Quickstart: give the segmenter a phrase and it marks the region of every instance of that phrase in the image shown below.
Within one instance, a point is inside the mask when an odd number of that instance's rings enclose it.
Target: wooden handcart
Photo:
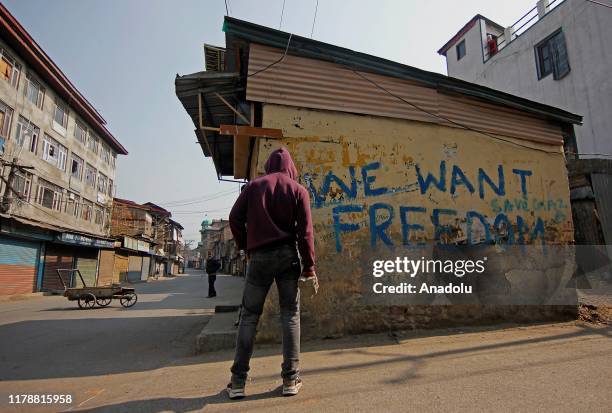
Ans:
[[[90,287],[86,285],[79,269],[56,269],[57,273],[61,283],[64,288],[64,295],[70,301],[77,301],[80,309],[93,309],[97,305],[100,307],[106,307],[110,305],[113,299],[118,299],[123,307],[129,308],[136,304],[138,298],[134,288],[129,288],[123,287],[119,284],[114,284],[106,286],[102,286]],[[68,279],[73,279],[73,274],[77,274],[82,283],[83,287],[69,288],[63,278],[61,273],[68,273]]]

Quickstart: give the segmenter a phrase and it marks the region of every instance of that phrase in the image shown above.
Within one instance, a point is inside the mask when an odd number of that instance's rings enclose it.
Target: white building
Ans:
[[[612,54],[608,48],[612,35],[612,0],[540,0],[536,6],[514,24],[498,24],[480,15],[474,17],[437,52],[446,57],[448,75],[561,108],[584,116],[584,125],[575,127],[575,137],[580,158],[612,157],[612,80],[608,72],[612,67]],[[497,53],[491,53],[487,38],[488,34],[497,46]],[[572,132],[568,131],[568,150],[574,152]]]

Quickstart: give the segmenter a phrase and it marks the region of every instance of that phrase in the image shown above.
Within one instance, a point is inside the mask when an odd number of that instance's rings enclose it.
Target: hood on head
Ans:
[[[297,170],[292,159],[290,154],[288,150],[284,148],[280,148],[272,152],[266,162],[265,166],[265,170],[266,174],[268,174],[280,172],[288,174],[290,178],[295,180],[297,177]]]

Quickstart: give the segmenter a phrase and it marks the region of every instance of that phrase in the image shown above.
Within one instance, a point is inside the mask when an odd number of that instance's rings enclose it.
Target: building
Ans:
[[[93,106],[75,87],[60,69],[4,6],[0,4],[0,160],[0,294],[26,293],[35,291],[64,289],[57,276],[56,269],[79,269],[87,284],[96,284],[101,251],[113,248],[113,242],[109,238],[110,210],[113,198],[117,155],[126,155],[127,151],[105,126],[106,122]],[[69,286],[81,283],[78,278],[64,280]]]
[[[230,229],[228,220],[220,219],[212,219],[214,220],[205,219],[202,223],[200,231],[201,235],[200,249],[203,262],[202,266],[205,268],[205,260],[209,257],[216,257],[220,259],[221,263],[221,267],[220,272],[238,276],[244,276],[246,269],[245,257],[240,254]]]
[[[182,236],[183,226],[174,220],[170,219],[167,227],[165,247],[166,248],[169,265],[168,269],[168,273],[172,275],[176,275],[184,272],[185,264],[184,255],[184,248],[185,244]]]
[[[576,306],[496,306],[503,298],[496,295],[478,297],[478,305],[429,305],[434,298],[427,295],[419,305],[395,304],[371,300],[372,261],[407,255],[428,248],[434,251],[442,246],[484,246],[508,268],[532,275],[528,260],[495,252],[496,245],[565,245],[573,242],[573,228],[563,147],[563,133],[582,121],[580,115],[489,88],[225,16],[226,55],[207,54],[206,71],[176,77],[176,94],[195,126],[197,138],[205,156],[212,158],[218,175],[250,180],[264,173],[264,165],[271,151],[285,145],[297,164],[299,182],[309,190],[315,234],[315,245],[321,290],[315,298],[304,297],[302,311],[303,337],[489,322],[493,320],[532,320],[576,316]],[[279,340],[273,297],[265,307],[259,338]],[[500,283],[520,292],[525,290],[520,276],[512,280],[502,271]],[[541,285],[530,290],[535,303],[545,303],[546,293]],[[565,285],[559,278],[547,286],[555,291]]]
[[[149,277],[157,274],[154,255],[157,242],[154,236],[155,231],[153,223],[153,218],[149,208],[129,200],[115,198],[113,204],[110,234],[116,241],[114,253],[113,276],[112,282],[131,282],[146,281]]]
[[[145,281],[150,277],[175,275],[180,273],[184,264],[182,255],[184,243],[182,237],[182,226],[177,222],[171,219],[171,213],[163,208],[150,202],[139,204],[133,201],[115,198],[113,205],[111,235],[118,243],[115,249],[115,278],[119,277],[116,281],[125,281],[132,282]]]
[[[564,131],[576,228],[576,242],[583,244],[612,244],[612,213],[610,207],[612,176],[612,140],[609,135],[612,128],[612,86],[609,80],[609,69],[612,65],[612,54],[605,45],[612,37],[612,3],[576,0],[539,0],[532,9],[512,25],[500,25],[480,15],[474,17],[437,52],[446,57],[448,75],[584,115],[584,123],[575,127],[575,136],[570,128]],[[491,55],[486,37],[491,35],[497,46],[497,52]]]

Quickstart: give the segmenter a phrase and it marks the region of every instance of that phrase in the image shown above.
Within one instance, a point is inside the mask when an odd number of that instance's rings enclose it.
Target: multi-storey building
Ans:
[[[612,0],[538,0],[534,7],[512,24],[503,26],[477,14],[453,36],[438,52],[445,57],[449,76],[490,87],[583,115],[583,125],[563,129],[564,140],[572,193],[572,202],[577,244],[612,244],[612,212],[609,207],[612,197],[612,140],[609,135],[612,128],[612,85],[609,78],[609,69],[612,65],[612,55],[606,45],[612,37]]]
[[[95,283],[102,263],[100,248],[113,248],[113,242],[109,239],[110,211],[114,192],[117,155],[126,155],[127,151],[107,129],[105,120],[3,5],[0,5],[0,156],[2,169],[0,173],[0,294],[20,293],[61,288],[55,269],[80,268],[87,283]],[[77,281],[68,279],[69,284]]]

